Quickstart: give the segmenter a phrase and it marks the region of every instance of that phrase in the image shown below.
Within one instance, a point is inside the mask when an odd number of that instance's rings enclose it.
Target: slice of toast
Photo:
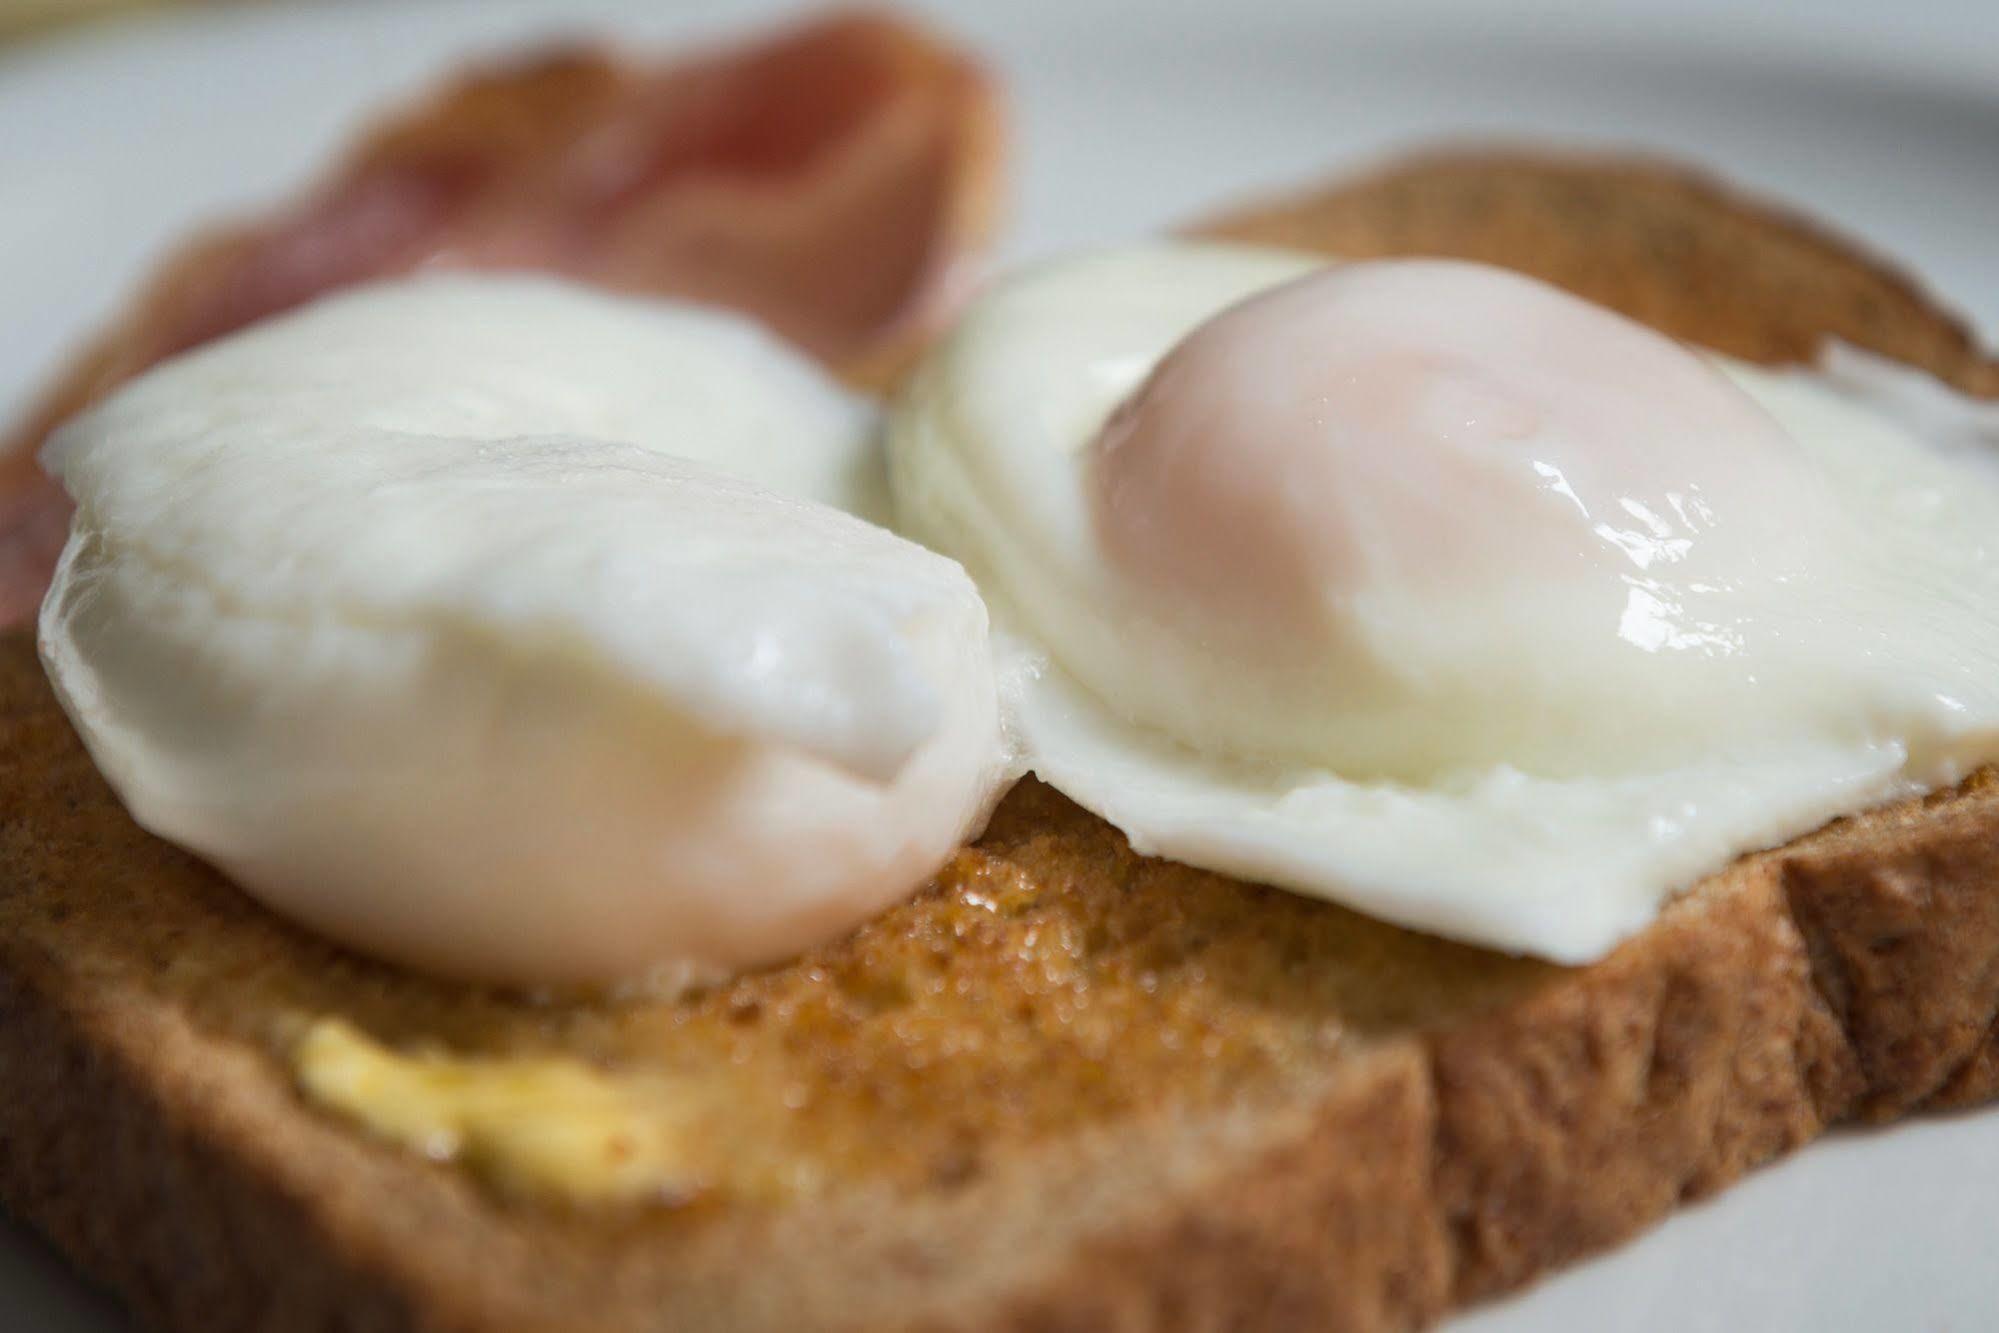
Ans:
[[[25,636],[0,641],[0,1199],[161,1326],[190,1329],[1005,1329],[1412,1328],[1623,1238],[1838,1123],[1982,1101],[1999,1089],[1999,780],[1982,773],[1956,790],[1858,815],[1712,876],[1606,961],[1578,970],[1517,960],[1390,927],[1339,908],[1133,855],[1113,830],[1030,779],[924,894],[798,962],[675,1002],[564,1005],[438,983],[359,960],[271,918],[207,868],[136,829],[96,774],[51,698]],[[1489,155],[1430,159],[1208,229],[1356,254],[1457,253],[1532,269],[1696,341],[1765,360],[1803,355],[1832,333],[1988,393],[1999,380],[1963,330],[1899,277],[1810,229],[1667,169]],[[404,1152],[303,1099],[289,1060],[302,1021],[341,1018],[390,1046],[490,1055],[558,1054],[618,1072],[647,1071],[735,1114],[688,1136],[680,1203],[580,1207],[488,1188],[470,1169]]]

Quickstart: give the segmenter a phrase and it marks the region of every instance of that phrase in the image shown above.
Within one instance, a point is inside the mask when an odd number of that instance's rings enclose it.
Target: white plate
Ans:
[[[1427,137],[1517,137],[1670,151],[1759,184],[1897,255],[1990,333],[1999,320],[1999,8],[1981,0],[1748,6],[1716,0],[1490,6],[1466,0],[1350,6],[1342,15],[1303,0],[1109,7],[1068,0],[964,0],[927,6],[999,65],[1014,103],[1019,178],[1012,249],[1016,255],[1135,234],[1247,190],[1277,188]],[[603,29],[654,40],[730,30],[784,7],[756,0],[667,7],[634,0],[460,2],[226,12],[135,25],[0,58],[0,415],[14,410],[72,340],[105,315],[160,249],[197,222],[280,194],[314,171],[365,110],[469,54],[540,32]],[[1999,1173],[1999,1113],[1838,1137],[1671,1221],[1639,1242],[1457,1323],[1467,1333],[1560,1329],[1679,1333],[1732,1329],[1970,1329],[1992,1327],[1999,1300],[1986,1203]],[[123,1326],[111,1303],[68,1275],[40,1242],[0,1222],[0,1308],[9,1326],[102,1331]]]

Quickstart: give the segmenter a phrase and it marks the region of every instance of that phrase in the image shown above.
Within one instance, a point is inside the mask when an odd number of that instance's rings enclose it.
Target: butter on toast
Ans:
[[[565,1004],[440,983],[362,961],[287,926],[125,817],[55,706],[24,634],[0,639],[0,1196],[160,1326],[190,1329],[1411,1328],[1619,1240],[1837,1124],[1982,1101],[1999,1092],[1999,783],[1983,773],[1956,790],[1858,815],[1707,879],[1605,962],[1576,970],[1517,960],[1390,927],[1339,908],[1134,855],[1106,825],[1029,779],[927,891],[844,940],[778,968],[673,1002]],[[1999,375],[1959,326],[1898,277],[1808,228],[1666,168],[1477,154],[1428,159],[1205,229],[1353,254],[1454,253],[1529,268],[1692,340],[1758,359],[1794,358],[1832,333],[1988,393]],[[394,1048],[562,1057],[622,1077],[652,1076],[733,1114],[691,1121],[671,1202],[583,1206],[491,1186],[473,1169],[402,1150],[302,1097],[292,1061],[302,1025],[330,1015]]]

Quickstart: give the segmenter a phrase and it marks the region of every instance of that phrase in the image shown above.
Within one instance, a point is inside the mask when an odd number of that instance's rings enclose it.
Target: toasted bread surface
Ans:
[[[1999,368],[1958,317],[1902,272],[1799,214],[1737,194],[1700,172],[1639,157],[1569,157],[1499,148],[1436,151],[1313,192],[1237,208],[1193,227],[1199,234],[1358,258],[1413,255],[1453,256],[1526,271],[1676,336],[1745,360],[1777,364],[1811,361],[1830,337],[1918,367],[1974,396],[1999,396]]]
[[[676,1002],[561,1003],[437,983],[349,956],[272,918],[195,860],[144,834],[122,812],[53,703],[25,635],[0,638],[0,1088],[0,1197],[163,1326],[182,1328],[1410,1328],[1617,1240],[1838,1123],[1990,1098],[1999,1084],[1999,783],[1983,773],[1954,791],[1866,813],[1730,867],[1679,899],[1654,927],[1593,968],[1557,969],[1402,931],[1338,908],[1134,855],[1113,830],[1030,779],[924,893],[853,935],[788,965]],[[1819,235],[1666,168],[1475,156],[1435,158],[1217,224],[1222,233],[1361,254],[1458,253],[1535,270],[1686,337],[1760,360],[1796,358],[1832,332],[1984,391],[1995,378],[1965,333],[1905,283]],[[686,1203],[580,1209],[492,1192],[460,1168],[407,1154],[311,1108],[294,1090],[285,1054],[302,1021],[330,1013],[389,1043],[479,1053],[559,1052],[614,1069],[660,1070],[743,1108],[733,1126],[692,1147]],[[775,1154],[811,1167],[774,1188],[743,1165]]]

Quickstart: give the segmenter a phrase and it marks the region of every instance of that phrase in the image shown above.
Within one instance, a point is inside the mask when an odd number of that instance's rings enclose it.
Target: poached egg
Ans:
[[[1999,498],[1991,467],[1952,445],[1991,428],[1971,406],[1905,425],[1878,381],[1915,377],[1873,366],[1868,388],[1818,372],[1771,372],[1710,357],[1529,277],[1480,265],[1430,259],[1333,265],[1285,252],[1193,243],[1152,245],[1051,264],[989,292],[916,374],[890,424],[891,483],[904,529],[970,568],[1023,670],[1017,720],[1030,763],[1043,778],[1124,831],[1138,850],[1336,900],[1393,922],[1567,963],[1595,959],[1651,919],[1671,893],[1738,856],[1877,801],[1957,780],[1999,751]]]
[[[98,765],[141,825],[205,857],[277,912],[368,953],[447,975],[532,986],[686,982],[778,959],[856,926],[917,886],[978,826],[1010,775],[981,598],[959,566],[878,526],[884,495],[870,412],[751,324],[714,310],[607,296],[541,278],[424,277],[352,290],[162,364],[56,434],[43,460],[77,500],[75,522],[39,626],[47,673]]]

